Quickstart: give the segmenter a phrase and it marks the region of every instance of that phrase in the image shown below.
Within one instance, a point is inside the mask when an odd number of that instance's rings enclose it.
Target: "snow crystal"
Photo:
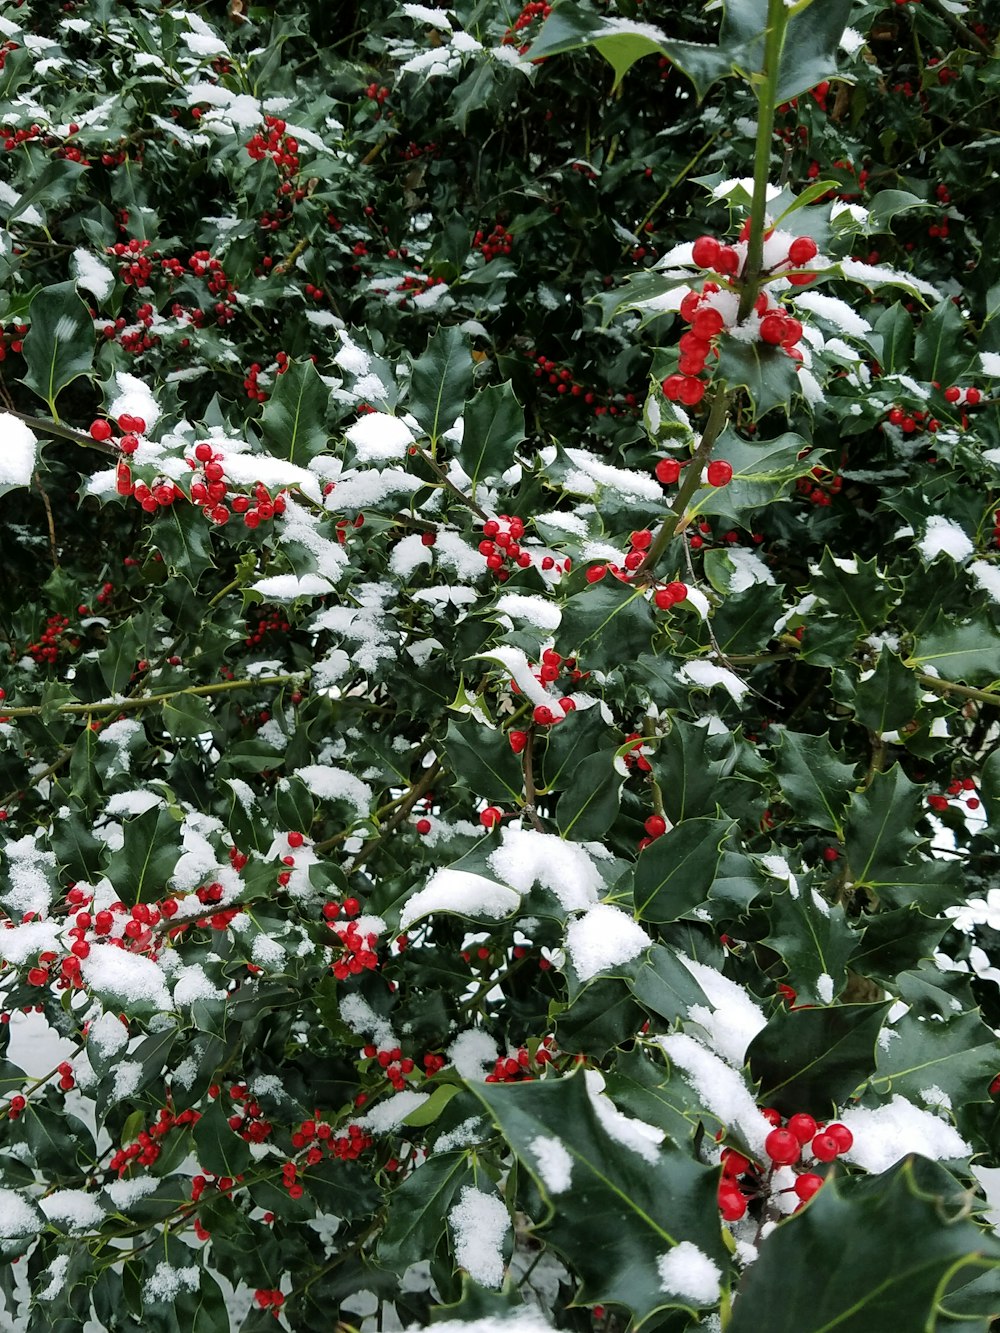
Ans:
[[[98,735],[98,739],[101,744],[111,746],[117,750],[116,759],[118,768],[126,772],[130,769],[129,747],[132,740],[144,734],[143,724],[136,720],[125,718],[105,726]]]
[[[578,471],[591,481],[627,496],[658,502],[662,502],[662,486],[647,474],[611,466],[585,450],[568,447],[565,452]],[[583,488],[586,493],[592,493],[593,487]]]
[[[199,964],[189,964],[180,969],[174,982],[173,996],[175,1006],[189,1005],[199,1000],[210,1000],[225,999],[226,992],[220,989],[213,983]]]
[[[63,1290],[71,1256],[67,1254],[60,1254],[53,1260],[51,1264],[40,1276],[39,1281],[47,1277],[48,1281],[43,1289],[39,1289],[37,1295],[39,1300],[54,1300]]]
[[[138,1088],[142,1080],[143,1068],[139,1061],[123,1061],[116,1065],[114,1072],[114,1080],[109,1099],[112,1104],[132,1096]]]
[[[597,903],[568,925],[566,932],[565,944],[579,979],[584,982],[608,968],[626,963],[641,954],[652,942],[646,932],[623,910],[608,903]]]
[[[705,1107],[725,1125],[738,1132],[754,1154],[762,1154],[764,1141],[772,1126],[761,1114],[752,1095],[738,1072],[688,1034],[678,1033],[656,1039],[671,1061],[683,1071],[687,1081],[699,1095]]]
[[[406,535],[398,542],[391,552],[389,563],[391,571],[403,580],[408,580],[415,570],[423,565],[432,564],[431,548],[425,545],[419,532]]]
[[[983,352],[979,354],[983,372],[988,376],[1000,376],[1000,353],[990,352]]]
[[[118,394],[107,409],[107,415],[116,420],[122,413],[140,417],[145,423],[147,432],[154,427],[160,415],[160,411],[149,388],[138,378],[126,372],[118,371],[115,377],[118,389]]]
[[[603,1092],[605,1084],[603,1076],[598,1070],[588,1069],[584,1071],[585,1084],[591,1104],[604,1131],[617,1143],[629,1149],[653,1165],[658,1161],[658,1148],[665,1136],[663,1131],[639,1119],[629,1117],[617,1109],[614,1104]]]
[[[55,922],[43,921],[36,921],[0,931],[0,955],[9,963],[18,966],[36,958],[39,953],[45,951],[61,952],[58,927]]]
[[[359,816],[367,815],[374,794],[368,784],[344,770],[323,765],[309,765],[296,770],[295,775],[301,779],[312,794],[325,801],[343,800],[354,806]]]
[[[385,1133],[395,1128],[409,1115],[428,1100],[428,1094],[407,1089],[395,1094],[387,1100],[376,1105],[359,1121],[361,1125],[378,1133]]]
[[[169,1303],[184,1289],[191,1291],[197,1290],[200,1282],[200,1269],[195,1265],[179,1268],[174,1267],[162,1260],[144,1285],[143,1293],[147,1299]]]
[[[585,520],[576,513],[552,512],[536,516],[535,525],[542,523],[582,538],[587,537],[589,529]]]
[[[940,553],[944,553],[956,562],[964,560],[973,552],[973,545],[966,533],[958,524],[946,518],[936,515],[928,517],[925,536],[917,543],[918,549],[929,563]]]
[[[145,1176],[132,1179],[121,1179],[104,1184],[104,1191],[117,1211],[124,1212],[136,1201],[154,1192],[160,1183],[157,1177]]]
[[[528,1147],[536,1162],[538,1172],[547,1190],[552,1194],[564,1193],[570,1188],[573,1162],[569,1153],[559,1139],[539,1136],[529,1143]]]
[[[454,912],[464,916],[500,919],[511,914],[520,904],[520,894],[481,875],[445,867],[435,872],[424,888],[411,896],[405,904],[400,915],[400,929],[404,931],[418,919],[435,911]]]
[[[449,286],[443,282],[437,284],[411,297],[412,305],[416,308],[425,309],[435,307],[449,292]]]
[[[49,877],[55,872],[56,860],[54,854],[39,846],[30,834],[9,842],[3,849],[8,860],[7,886],[2,891],[5,904],[10,912],[45,914],[53,895]]]
[[[93,944],[87,958],[82,961],[82,975],[88,985],[120,1002],[136,1003],[146,1001],[165,1011],[171,1010],[171,1000],[160,968],[149,959],[106,944]]]
[[[354,448],[360,462],[367,462],[404,458],[414,438],[410,429],[401,419],[386,413],[377,412],[364,415],[347,429],[346,436]]]
[[[542,630],[555,631],[561,622],[561,611],[555,604],[540,596],[531,594],[505,593],[499,598],[495,609],[498,613],[525,620],[532,626]]]
[[[502,1248],[510,1229],[510,1219],[506,1206],[497,1195],[486,1194],[471,1186],[463,1186],[458,1203],[449,1211],[448,1218],[454,1241],[456,1264],[467,1271],[474,1280],[487,1287],[499,1288],[503,1285],[505,1267]]]
[[[37,1212],[23,1196],[12,1190],[0,1188],[0,1238],[12,1239],[35,1234],[39,1229]]]
[[[112,1013],[104,1013],[89,1026],[88,1033],[88,1045],[93,1047],[103,1058],[109,1058],[116,1054],[127,1046],[129,1039],[127,1027]]]
[[[105,814],[109,816],[128,816],[139,815],[153,808],[164,804],[164,797],[150,790],[138,789],[120,793],[110,797],[105,807]]]
[[[259,934],[254,940],[250,950],[252,960],[259,965],[274,966],[281,965],[285,959],[285,950],[278,942],[263,934]]]
[[[948,1111],[952,1109],[951,1098],[936,1084],[919,1091],[920,1098],[929,1106]]]
[[[324,596],[333,590],[329,580],[317,574],[310,573],[302,576],[290,575],[279,575],[263,578],[251,585],[254,590],[260,592],[265,599],[276,601],[292,601],[300,597]]]
[[[79,247],[73,254],[73,264],[76,274],[77,285],[94,296],[98,302],[104,301],[110,294],[113,288],[115,279],[111,270],[91,253]]]
[[[105,1210],[94,1195],[78,1189],[63,1189],[55,1191],[39,1200],[39,1205],[47,1218],[53,1223],[76,1229],[88,1229],[101,1227],[106,1215]]]
[[[503,829],[501,845],[489,857],[490,869],[521,894],[528,893],[536,882],[551,891],[566,911],[585,909],[595,902],[603,884],[590,856],[582,845],[564,840],[555,835],[509,826]]]
[[[690,1241],[682,1241],[674,1246],[669,1252],[659,1257],[657,1263],[662,1289],[666,1292],[689,1300],[698,1305],[710,1305],[716,1303],[719,1297],[722,1274],[720,1268],[701,1250]]]
[[[795,299],[798,307],[807,310],[851,336],[860,337],[871,331],[871,324],[844,301],[818,292],[805,292],[797,295]]]
[[[854,1145],[842,1156],[850,1163],[876,1174],[887,1170],[907,1154],[914,1153],[935,1160],[947,1160],[966,1157],[973,1151],[953,1127],[932,1113],[918,1108],[897,1093],[889,1103],[873,1109],[851,1108],[844,1110],[839,1119],[854,1135]]]
[[[30,484],[36,461],[37,439],[25,424],[8,412],[0,413],[0,484],[15,486],[25,486]]]
[[[748,684],[732,671],[704,660],[689,661],[677,674],[678,679],[707,690],[720,684],[736,703],[741,703],[749,688]]]
[[[995,601],[1000,601],[1000,568],[983,561],[975,561],[968,566],[968,572],[985,592]]]
[[[834,987],[834,983],[832,978],[829,974],[823,973],[816,979],[816,993],[820,1000],[825,1004],[831,1004],[833,999]]]
[[[852,27],[847,27],[841,35],[839,44],[841,49],[849,56],[854,56],[865,44],[865,39],[861,33]]]
[[[469,1029],[456,1037],[447,1049],[447,1055],[457,1071],[462,1077],[470,1081],[482,1081],[484,1077],[484,1066],[488,1066],[490,1073],[498,1057],[498,1049],[493,1039],[481,1029]]]
[[[738,983],[732,981],[717,970],[691,959],[683,954],[677,954],[679,959],[695,979],[711,1005],[711,1011],[700,1004],[690,1006],[689,1017],[703,1028],[711,1045],[719,1055],[737,1067],[744,1063],[747,1048],[752,1040],[766,1025],[766,1019],[761,1009]]]
[[[344,996],[340,1003],[340,1016],[354,1034],[371,1036],[378,1049],[391,1050],[399,1044],[391,1024],[384,1018],[376,1013],[361,995],[355,992]]]
[[[453,1129],[441,1135],[434,1141],[434,1152],[445,1152],[456,1148],[468,1146],[478,1141],[481,1135],[482,1117],[475,1115],[462,1122]]]
[[[477,548],[464,541],[458,534],[447,530],[440,530],[437,535],[434,550],[439,563],[449,569],[453,570],[458,578],[468,581],[476,580],[484,572],[484,560]]]

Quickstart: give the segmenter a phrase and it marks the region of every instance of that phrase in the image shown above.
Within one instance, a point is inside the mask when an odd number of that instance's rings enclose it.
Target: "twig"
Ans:
[[[303,672],[273,676],[261,676],[232,681],[217,682],[207,685],[186,687],[182,689],[154,695],[131,697],[87,703],[65,703],[51,710],[48,705],[36,705],[17,707],[4,707],[4,718],[15,718],[36,716],[49,711],[63,714],[82,715],[133,711],[158,705],[183,696],[204,697],[247,688],[286,684],[301,681]]]
[[[446,488],[460,501],[484,521],[488,521],[488,515],[478,504],[453,483],[440,463],[418,444],[412,446],[420,457],[424,460]]]
[[[977,689],[924,674],[918,674],[917,679],[922,686],[930,691],[941,695],[954,694],[962,698],[974,700],[995,706],[1000,706],[1000,693]]]
[[[534,727],[529,727],[527,734],[528,738],[522,753],[522,768],[525,798],[522,811],[528,818],[535,830],[539,832],[545,832],[545,827],[537,811],[536,802],[537,795],[534,783],[533,768],[533,745],[535,733]]]
[[[33,476],[34,483],[41,496],[46,515],[51,556],[54,569],[58,569],[59,565],[54,520],[51,504],[47,493],[42,485],[39,474],[35,472]]]
[[[90,435],[73,429],[51,419],[33,417],[14,409],[9,409],[11,414],[34,430],[63,438],[85,447],[97,450],[107,457],[118,459],[122,456],[118,448],[105,442],[94,440]]]
[[[350,872],[356,871],[368,858],[372,853],[408,816],[416,802],[430,790],[443,770],[442,764],[436,760],[404,798],[395,813],[386,823],[377,835],[364,844],[348,868]]]

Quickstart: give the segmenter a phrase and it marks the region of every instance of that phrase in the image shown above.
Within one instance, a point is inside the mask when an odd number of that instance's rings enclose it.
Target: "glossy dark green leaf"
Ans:
[[[461,724],[450,721],[445,744],[449,763],[456,776],[470,791],[488,801],[508,802],[520,800],[523,792],[523,777],[519,760],[513,753],[505,734],[499,731],[491,732],[475,722],[467,721]]]
[[[617,817],[623,778],[614,766],[616,748],[596,751],[582,760],[567,779],[566,788],[560,795],[556,809],[556,820],[560,833],[565,837],[580,840],[593,840],[602,838]],[[572,725],[574,720],[572,716],[565,725]]]
[[[855,710],[859,721],[879,735],[891,731],[897,731],[913,720],[917,710],[918,687],[914,673],[906,668],[898,656],[885,649],[880,654],[874,673],[858,683],[855,695]]]
[[[468,1157],[464,1152],[436,1152],[421,1169],[408,1177],[393,1193],[386,1224],[379,1237],[378,1252],[379,1261],[390,1267],[401,1269],[432,1254],[445,1232],[447,1215],[462,1186],[471,1184],[473,1179]]]
[[[716,877],[723,842],[734,825],[726,819],[694,818],[685,821],[656,840],[642,852],[636,864],[633,878],[635,909],[641,919],[656,923],[675,921],[706,900]]]
[[[287,370],[276,378],[274,389],[265,407],[261,422],[263,438],[269,453],[303,468],[327,446],[326,414],[329,401],[329,391],[310,359],[290,363]]]
[[[564,605],[560,630],[560,651],[576,655],[583,670],[607,670],[624,660],[632,660],[649,649],[653,631],[653,620],[649,605],[640,591],[623,584],[608,574],[604,579],[571,596]]]
[[[34,298],[30,308],[30,328],[23,341],[23,354],[27,370],[24,380],[25,385],[47,404],[52,414],[56,415],[55,403],[63,389],[80,376],[88,374],[93,366],[95,338],[94,328],[86,306],[77,292],[75,283],[66,282],[42,288]]]
[[[181,853],[180,826],[170,813],[161,807],[154,807],[123,822],[123,846],[109,856],[106,872],[121,900],[128,904],[152,901],[165,895],[167,883]]]
[[[905,863],[910,852],[921,840],[913,830],[922,799],[921,790],[908,780],[898,764],[886,773],[876,773],[867,790],[853,794],[845,823],[847,854],[853,878],[860,883],[876,883]]]
[[[461,412],[472,387],[473,364],[466,336],[455,326],[443,326],[432,335],[425,351],[413,364],[409,408],[434,447],[442,434],[452,426]]]
[[[827,736],[814,736],[783,729],[774,767],[784,796],[797,820],[815,827],[828,830],[838,838],[843,836],[842,818],[844,808],[854,784],[854,765],[845,762],[843,754],[835,749]]]
[[[795,895],[790,891],[773,896],[768,917],[769,929],[765,941],[781,958],[788,970],[783,980],[797,992],[796,1004],[828,1004],[841,993],[845,982],[845,967],[857,948],[858,933],[847,924],[843,908],[829,905],[814,891],[801,885]]]
[[[491,385],[474,395],[465,408],[463,437],[457,451],[459,461],[475,487],[481,477],[499,475],[513,464],[515,448],[525,437],[523,408],[517,399],[510,380],[501,385]]]

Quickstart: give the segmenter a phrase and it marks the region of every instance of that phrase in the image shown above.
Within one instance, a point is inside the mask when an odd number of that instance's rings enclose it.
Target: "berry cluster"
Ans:
[[[358,923],[352,919],[344,926],[335,926],[334,922],[341,912],[348,917],[356,917],[360,911],[360,904],[357,899],[349,897],[342,902],[328,901],[322,909],[324,917],[343,947],[341,956],[332,963],[332,971],[337,980],[343,981],[366,970],[376,970],[378,966],[377,945],[377,934],[373,932],[362,933]]]
[[[782,1127],[782,1116],[771,1108],[764,1108],[762,1113],[774,1127],[766,1137],[764,1147],[771,1164],[766,1174],[748,1158],[732,1149],[724,1149],[722,1156],[723,1173],[718,1188],[718,1200],[723,1219],[734,1222],[744,1216],[752,1199],[765,1197],[769,1190],[772,1172],[777,1168],[794,1166],[800,1163],[804,1151],[808,1148],[816,1164],[831,1162],[851,1148],[854,1135],[840,1122],[822,1126],[810,1114],[794,1113]],[[800,1201],[799,1208],[822,1187],[825,1178],[812,1170],[798,1173],[791,1188]]]
[[[289,631],[290,625],[283,610],[279,608],[268,609],[264,607],[255,608],[255,612],[258,617],[255,623],[247,622],[247,628],[248,632],[244,640],[245,645],[249,647],[257,647],[261,645],[269,633],[273,632],[283,634]],[[291,846],[302,845],[291,843],[292,835],[288,835]]]
[[[797,478],[796,489],[814,505],[821,507],[829,506],[835,496],[842,492],[843,478],[822,467],[818,466],[812,469],[810,476]]]
[[[278,118],[265,115],[264,122],[266,133],[259,131],[253,135],[245,146],[249,157],[256,161],[262,161],[269,157],[274,163],[281,175],[294,176],[299,170],[298,143],[294,138],[286,134],[286,122]]]
[[[224,454],[208,441],[196,443],[193,456],[185,460],[197,475],[190,488],[190,497],[193,503],[202,508],[210,521],[220,526],[226,524],[234,513],[242,516],[245,526],[254,530],[260,523],[285,513],[286,501],[283,492],[273,497],[263,483],[257,483],[253,488],[251,495],[237,494],[230,498],[228,507],[223,502],[229,495],[230,486],[225,479]]]
[[[164,1138],[171,1130],[197,1124],[202,1114],[196,1110],[186,1109],[175,1116],[169,1105],[160,1109],[157,1120],[150,1125],[148,1130],[140,1130],[134,1142],[115,1151],[109,1162],[109,1169],[116,1172],[120,1179],[133,1163],[142,1166],[152,1166],[162,1153],[159,1141]]]
[[[229,1128],[239,1134],[247,1142],[261,1144],[269,1138],[273,1130],[273,1126],[264,1116],[261,1106],[250,1094],[246,1086],[236,1085],[230,1088],[230,1096],[238,1107],[228,1119]]]
[[[0,128],[0,132],[3,136],[5,151],[12,151],[24,143],[39,139],[41,135],[41,129],[37,124],[33,124],[25,129],[15,129],[6,125]],[[13,44],[5,43],[4,60],[11,50],[17,48]]]
[[[485,558],[487,567],[500,581],[506,582],[511,573],[507,567],[509,562],[522,569],[531,567],[531,555],[520,548],[519,542],[525,531],[523,519],[502,514],[495,519],[488,519],[483,526],[483,539],[479,544],[478,550]]]
[[[374,1045],[369,1043],[363,1047],[362,1054],[366,1059],[376,1059],[385,1076],[395,1091],[402,1091],[406,1084],[406,1077],[414,1072],[415,1066],[413,1059],[403,1056],[402,1048],[379,1049]]]
[[[526,1046],[521,1045],[518,1050],[496,1060],[492,1073],[488,1074],[484,1081],[491,1083],[513,1083],[533,1080],[543,1073],[546,1065],[550,1064],[554,1057],[555,1038],[550,1035],[543,1038],[537,1048],[533,1058]]]
[[[27,655],[40,665],[52,665],[56,663],[61,652],[79,647],[80,641],[78,637],[67,637],[66,632],[70,623],[67,616],[56,613],[47,618],[45,627],[37,641],[28,645],[25,651]]]
[[[530,43],[521,41],[521,35],[537,20],[545,20],[551,14],[552,6],[544,0],[530,0],[524,6],[514,22],[508,27],[502,40],[502,45],[517,45],[519,54],[525,54],[529,48]]]
[[[285,1300],[284,1294],[277,1288],[267,1289],[255,1289],[254,1297],[256,1304],[262,1309],[271,1309],[276,1317]]]
[[[555,686],[562,676],[566,677],[562,685],[579,682],[589,674],[578,669],[576,658],[564,658],[553,649],[545,649],[542,654],[537,670],[533,672],[536,680],[544,687]],[[553,726],[564,720],[566,714],[574,710],[576,706],[571,697],[560,697],[557,702],[553,696],[553,702],[558,704],[559,712],[554,708],[540,703],[533,708],[532,718],[535,725],[545,727]],[[527,744],[528,732],[512,731],[509,735],[509,742],[514,753],[520,753]],[[511,679],[508,685],[515,696],[522,694],[516,680]]]
[[[489,234],[485,234],[482,230],[477,230],[474,237],[474,247],[489,261],[499,256],[509,256],[512,251],[514,238],[501,223],[497,223]]]
[[[630,392],[620,395],[614,395],[586,385],[575,379],[571,370],[539,352],[529,351],[526,356],[535,363],[534,377],[550,386],[559,395],[579,399],[587,406],[592,408],[594,417],[613,416],[638,412],[638,402],[635,394]]]
[[[886,415],[886,420],[890,425],[900,429],[905,435],[920,433],[925,430],[934,433],[939,429],[940,422],[929,413],[917,410],[907,411],[897,405],[892,407]]]
[[[153,259],[158,257],[158,252],[145,253],[151,244],[150,240],[134,238],[127,242],[120,242],[112,246],[106,247],[106,253],[122,260],[119,270],[119,276],[125,285],[139,289],[147,287],[153,271]]]
[[[974,780],[970,778],[952,780],[947,789],[947,795],[930,794],[927,798],[927,802],[930,808],[936,812],[941,813],[948,809],[951,800],[959,799],[969,811],[978,810],[981,803],[978,797],[969,793],[974,793],[976,789]]]
[[[29,326],[22,324],[15,324],[10,331],[0,331],[0,363],[6,359],[8,347],[13,354],[20,354],[23,346],[23,337]]]

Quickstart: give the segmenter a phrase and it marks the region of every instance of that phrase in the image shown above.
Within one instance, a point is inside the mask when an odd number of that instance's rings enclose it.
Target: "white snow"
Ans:
[[[520,903],[520,894],[481,875],[445,867],[435,872],[424,888],[411,896],[405,904],[400,915],[400,929],[404,931],[418,919],[433,912],[446,911],[465,916],[501,919],[516,910]]]
[[[593,494],[595,483],[627,496],[659,502],[663,499],[660,483],[647,474],[611,466],[586,450],[570,447],[565,452],[587,484],[581,485],[573,473],[566,481],[567,488],[586,494]]]
[[[722,685],[735,703],[740,703],[750,687],[735,672],[704,660],[691,660],[677,674],[678,679],[706,690]]]
[[[928,517],[925,535],[916,545],[928,563],[943,552],[956,562],[964,560],[973,553],[973,545],[967,534],[957,523],[938,515]]]
[[[106,1183],[103,1188],[115,1209],[120,1212],[125,1212],[137,1200],[155,1192],[160,1183],[159,1178],[151,1176],[139,1176],[132,1179],[121,1179]]]
[[[62,952],[57,922],[49,921],[35,921],[0,931],[0,956],[9,963],[18,966],[36,958],[39,953],[45,951]]]
[[[378,1049],[391,1050],[399,1044],[391,1024],[375,1012],[360,994],[355,992],[344,995],[340,1002],[340,1016],[350,1029],[358,1035],[370,1035]]]
[[[456,1265],[467,1271],[471,1277],[482,1285],[498,1289],[503,1285],[505,1267],[503,1255],[504,1243],[511,1229],[510,1219],[506,1206],[498,1196],[485,1193],[471,1186],[463,1186],[458,1203],[449,1211],[448,1220],[452,1232]]]
[[[360,462],[370,462],[404,458],[414,438],[410,429],[401,419],[386,413],[377,412],[364,415],[347,429],[346,436],[354,448]]]
[[[198,1289],[200,1278],[200,1270],[198,1266],[192,1265],[181,1268],[173,1266],[162,1260],[144,1284],[143,1293],[147,1299],[170,1304],[183,1289],[194,1291]]]
[[[30,484],[36,462],[37,440],[31,430],[16,417],[4,411],[0,416],[0,485],[25,486]]]
[[[45,914],[53,897],[53,889],[49,879],[54,876],[56,861],[54,854],[41,847],[31,835],[9,841],[3,849],[8,862],[7,884],[0,889],[8,912]]]
[[[993,377],[1000,376],[1000,353],[990,352],[982,352],[980,355],[980,360],[983,371],[987,376]]]
[[[734,568],[729,580],[729,591],[735,594],[745,591],[756,584],[774,585],[775,581],[774,576],[757,553],[747,548],[734,547],[726,552],[726,556]]]
[[[391,571],[403,580],[409,580],[415,570],[424,565],[430,565],[432,561],[432,550],[424,544],[418,531],[406,535],[396,544],[391,553],[389,563]]]
[[[702,1005],[692,1005],[689,1010],[689,1017],[703,1028],[710,1044],[720,1056],[736,1067],[743,1065],[749,1043],[767,1025],[764,1013],[741,986],[727,978],[719,971],[679,953],[678,957],[697,982],[711,1005],[711,1010]]]
[[[116,794],[109,798],[105,806],[105,814],[112,817],[139,815],[155,807],[165,804],[164,797],[155,792],[143,789],[137,789]]]
[[[93,1046],[101,1056],[108,1058],[122,1050],[128,1045],[129,1038],[128,1029],[114,1014],[104,1013],[89,1027],[87,1037],[89,1046]]]
[[[35,1234],[39,1229],[39,1215],[36,1209],[25,1197],[13,1190],[0,1188],[0,1238],[13,1239]]]
[[[419,22],[450,32],[451,28],[451,23],[445,11],[440,9],[434,9],[424,5],[413,3],[404,3],[401,8],[403,13]]]
[[[839,264],[845,277],[851,278],[871,286],[876,286],[885,284],[907,286],[937,299],[942,299],[939,291],[930,284],[908,272],[903,272],[884,265],[871,265],[846,257]]]
[[[428,1100],[428,1094],[405,1089],[371,1108],[358,1122],[363,1126],[377,1133],[385,1133],[395,1128],[409,1115]]]
[[[124,414],[140,417],[145,423],[147,432],[153,429],[160,415],[160,411],[150,390],[140,379],[126,372],[118,371],[115,377],[119,391],[106,411],[113,420]]]
[[[476,657],[497,661],[506,668],[523,694],[534,703],[549,706],[557,717],[565,715],[554,695],[550,694],[536,677],[524,652],[520,649],[507,645],[495,645],[489,652],[476,655]]]
[[[665,1136],[664,1131],[639,1119],[630,1117],[621,1112],[604,1092],[605,1081],[602,1074],[597,1069],[585,1069],[584,1074],[586,1089],[592,1106],[602,1127],[611,1139],[633,1152],[650,1164],[655,1164],[659,1157],[658,1148]]]
[[[974,561],[968,567],[968,572],[982,589],[995,601],[1000,601],[1000,568],[985,561]]]
[[[300,778],[312,794],[325,801],[342,800],[352,804],[361,818],[368,813],[373,797],[372,787],[346,770],[324,765],[309,765],[295,771],[295,776]]]
[[[300,597],[324,596],[333,590],[329,580],[317,574],[310,573],[300,576],[291,574],[266,577],[257,581],[251,586],[267,600],[276,601],[292,601]]]
[[[690,1241],[682,1241],[658,1259],[657,1266],[663,1291],[687,1299],[700,1306],[711,1305],[718,1301],[722,1276],[720,1268],[701,1250]]]
[[[860,337],[871,331],[871,324],[844,301],[818,292],[804,292],[796,295],[795,302],[797,307],[808,311],[838,328],[849,336]]]
[[[225,999],[226,994],[225,990],[220,990],[211,980],[199,964],[189,964],[180,968],[174,982],[173,997],[175,1006],[189,1005],[199,1000],[218,1000]]]
[[[468,1029],[457,1036],[447,1049],[447,1056],[459,1074],[469,1081],[481,1082],[485,1078],[484,1070],[491,1073],[499,1054],[495,1041],[481,1029]]]
[[[163,1011],[171,1010],[171,999],[160,968],[148,958],[105,944],[91,945],[90,955],[82,961],[82,974],[84,981],[101,995],[106,995],[118,1002],[133,1003],[147,1001]]]
[[[557,605],[541,596],[533,594],[503,593],[497,601],[496,611],[516,619],[524,620],[534,627],[543,630],[552,632],[557,629],[561,621],[561,612]]]
[[[49,1278],[44,1288],[40,1288],[37,1294],[40,1300],[53,1300],[62,1292],[70,1262],[70,1256],[65,1253],[57,1255],[41,1276]]]
[[[913,1153],[935,1160],[948,1160],[968,1157],[972,1150],[953,1127],[932,1113],[918,1108],[900,1094],[895,1094],[889,1103],[873,1109],[849,1108],[842,1112],[839,1119],[854,1135],[854,1145],[843,1155],[846,1161],[873,1173],[882,1173],[908,1154]]]
[[[98,302],[104,301],[110,294],[114,286],[115,278],[111,270],[95,256],[82,248],[78,248],[73,255],[73,262],[78,287],[91,293]]]
[[[39,1205],[47,1218],[53,1223],[74,1229],[86,1229],[99,1228],[105,1219],[106,1212],[95,1195],[76,1189],[61,1189],[53,1192],[39,1200]]]
[[[283,487],[298,487],[318,504],[321,499],[321,490],[315,474],[286,460],[262,454],[248,453],[228,453],[223,460],[227,480],[241,486],[252,486],[259,482],[273,493]],[[285,525],[287,529],[290,514],[286,508]]]
[[[832,978],[829,974],[823,973],[816,979],[816,992],[819,998],[823,1003],[828,1005],[832,1003],[834,990],[834,983]]]
[[[538,1171],[549,1194],[560,1194],[566,1192],[571,1187],[573,1160],[560,1139],[542,1136],[538,1136],[529,1143],[528,1147],[535,1160]]]
[[[738,1132],[753,1154],[762,1155],[764,1141],[772,1126],[761,1114],[740,1073],[687,1033],[677,1033],[656,1039],[671,1061],[683,1070],[687,1081],[700,1096],[705,1107],[725,1125]]]
[[[536,882],[551,891],[566,911],[583,910],[595,902],[604,884],[588,852],[581,844],[564,840],[555,835],[508,826],[503,830],[501,845],[489,857],[490,868],[503,880],[521,894],[527,894]]]
[[[580,981],[587,981],[606,969],[626,963],[641,954],[652,942],[646,932],[623,910],[608,903],[598,903],[570,923],[566,929],[565,944]]]

